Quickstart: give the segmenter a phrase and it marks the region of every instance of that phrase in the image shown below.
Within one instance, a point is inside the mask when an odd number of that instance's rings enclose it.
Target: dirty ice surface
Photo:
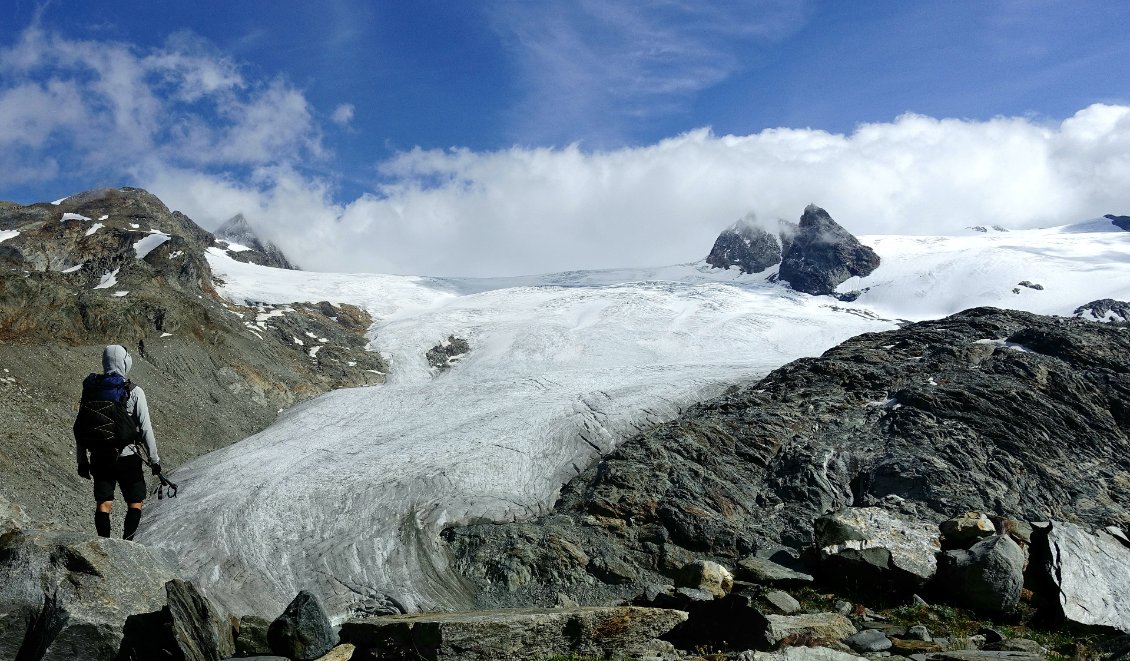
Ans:
[[[157,502],[142,523],[141,539],[176,550],[190,579],[230,611],[274,617],[301,588],[315,592],[336,618],[373,592],[389,594],[413,609],[458,608],[470,604],[468,589],[447,566],[438,535],[444,525],[486,519],[502,521],[533,516],[551,507],[562,483],[633,433],[675,416],[682,408],[802,356],[815,355],[858,333],[894,328],[894,319],[932,318],[983,304],[1065,315],[1092,299],[1130,297],[1130,233],[1057,229],[952,237],[861,237],[884,261],[873,275],[841,286],[842,290],[870,288],[854,303],[800,294],[765,279],[771,272],[743,276],[694,264],[653,269],[590,271],[515,278],[465,279],[300,272],[243,264],[212,248],[208,257],[228,299],[249,304],[327,301],[360,305],[374,315],[370,346],[388,357],[391,369],[386,385],[333,391],[288,410],[265,431],[177,468],[173,477],[185,487],[176,501]],[[467,339],[472,350],[445,374],[432,372],[424,352],[451,335]],[[1022,280],[1043,284],[1044,290],[1014,288]]]

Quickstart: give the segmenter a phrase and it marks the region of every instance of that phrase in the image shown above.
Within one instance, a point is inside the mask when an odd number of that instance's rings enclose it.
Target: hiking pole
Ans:
[[[162,473],[157,475],[160,482],[157,487],[155,487],[154,492],[159,500],[160,500],[166,497],[171,498],[176,498],[179,488],[177,484],[167,479]]]
[[[153,490],[152,495],[156,495],[159,501],[166,497],[171,498],[175,498],[179,490],[179,486],[175,483],[165,477],[164,472],[155,474],[159,480],[159,484]],[[139,445],[135,444],[133,445],[135,452],[151,470],[154,464],[147,455],[141,449]]]

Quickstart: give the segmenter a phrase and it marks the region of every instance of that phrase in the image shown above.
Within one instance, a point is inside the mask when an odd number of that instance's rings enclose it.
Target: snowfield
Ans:
[[[897,320],[936,317],[974,306],[991,305],[1066,315],[1090,299],[1130,297],[1130,233],[1108,232],[1097,220],[1093,225],[952,237],[861,237],[884,261],[874,275],[842,285],[841,291],[869,288],[853,303],[800,294],[766,280],[771,272],[743,276],[694,264],[654,269],[591,271],[514,278],[464,279],[312,273],[271,269],[235,261],[216,248],[208,256],[225,298],[245,304],[332,301],[360,305],[374,315],[370,347],[388,356],[391,369],[386,385],[333,391],[288,410],[265,431],[178,468],[173,478],[184,486],[176,501],[158,501],[147,510],[138,538],[174,550],[195,584],[232,612],[276,616],[299,589],[312,590],[338,619],[368,595],[385,592],[413,609],[459,608],[470,604],[470,590],[449,570],[438,532],[447,524],[532,517],[550,509],[563,483],[635,432],[673,417],[689,404],[714,396],[733,383],[754,379],[795,358],[817,354],[856,334],[893,328]],[[451,335],[468,340],[472,350],[450,370],[439,374],[426,363],[425,352]]]

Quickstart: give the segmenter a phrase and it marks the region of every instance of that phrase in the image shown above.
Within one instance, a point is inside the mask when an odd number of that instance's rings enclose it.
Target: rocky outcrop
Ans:
[[[834,221],[826,211],[814,205],[809,205],[801,217],[797,233],[788,251],[784,255],[779,272],[779,278],[787,282],[795,290],[815,295],[833,294],[837,286],[853,276],[866,277],[880,265],[880,258],[871,248],[864,246],[852,235]]]
[[[271,242],[261,239],[242,214],[236,214],[217,228],[214,233],[217,245],[231,257],[238,261],[282,269],[299,270],[286,256],[280,248]]]
[[[800,550],[814,543],[811,522],[824,513],[852,506],[886,504],[892,511],[935,524],[958,512],[979,511],[1030,521],[1068,518],[1094,526],[1130,523],[1130,347],[1130,337],[1111,325],[982,308],[888,332],[858,336],[818,357],[789,363],[760,381],[689,409],[681,418],[631,438],[564,487],[552,514],[529,522],[448,529],[444,535],[456,556],[455,566],[479,586],[482,603],[546,603],[559,591],[587,600],[626,598],[650,583],[663,583],[687,562],[700,557],[734,567],[737,560],[785,546]],[[592,571],[594,556],[615,559],[627,581],[611,584]]]
[[[735,267],[742,273],[757,273],[780,263],[783,256],[788,253],[797,230],[797,225],[783,220],[778,220],[761,223],[750,213],[719,234],[705,261],[714,268],[727,269]]]
[[[1106,214],[1104,217],[1110,220],[1117,227],[1125,231],[1130,231],[1130,216],[1122,216],[1111,214]]]
[[[1088,320],[1108,323],[1121,324],[1130,323],[1130,303],[1111,299],[1099,299],[1083,305],[1075,309],[1073,313],[1075,317]]]
[[[441,371],[449,369],[470,352],[470,346],[467,340],[452,335],[427,351],[425,357],[431,367],[436,370]]]
[[[1033,561],[1041,567],[1047,592],[1052,593],[1055,607],[1065,621],[1086,625],[1095,625],[1117,629],[1130,634],[1130,592],[1126,589],[1130,580],[1130,542],[1123,531],[1116,528],[1113,533],[1105,530],[1092,534],[1077,525],[1057,521],[1034,534]]]
[[[878,507],[848,508],[815,520],[815,544],[820,556],[820,570],[826,581],[840,585],[853,593],[876,593],[911,595],[934,577],[937,567],[935,554],[940,548],[938,529],[932,524],[910,520]]]
[[[76,659],[105,660],[115,659],[121,650],[133,649],[161,632],[165,619],[161,614],[167,603],[166,583],[176,577],[177,559],[167,552],[120,540],[96,538],[76,533],[21,530],[0,537],[0,658],[62,660]]]
[[[432,660],[493,661],[546,658],[569,654],[579,656],[620,657],[630,650],[662,636],[687,618],[686,613],[673,610],[627,607],[573,607],[557,609],[520,609],[501,611],[442,613],[390,616],[348,621],[341,626],[341,640],[378,658],[405,658],[409,655]]]

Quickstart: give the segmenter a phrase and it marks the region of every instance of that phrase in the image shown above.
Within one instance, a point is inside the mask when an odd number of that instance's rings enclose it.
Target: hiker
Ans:
[[[97,533],[102,537],[110,537],[110,515],[114,498],[115,484],[119,487],[128,506],[122,539],[131,540],[139,524],[146,488],[142,468],[143,460],[150,465],[153,475],[160,476],[161,466],[144,391],[127,380],[133,359],[122,345],[110,345],[104,348],[102,360],[103,374],[92,373],[84,380],[82,399],[74,427],[79,476],[93,480],[94,497],[97,504],[94,516]],[[148,455],[147,461],[141,453],[141,440]]]

